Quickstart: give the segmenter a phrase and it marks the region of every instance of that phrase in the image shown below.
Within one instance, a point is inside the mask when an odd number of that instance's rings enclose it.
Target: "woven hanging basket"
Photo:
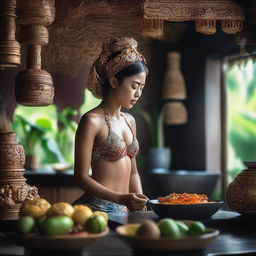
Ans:
[[[162,98],[165,99],[178,99],[183,100],[181,99],[186,99],[186,91],[185,82],[184,78],[180,69],[180,53],[178,52],[171,52],[167,54],[168,62],[168,66],[164,79],[164,81],[162,89]]]
[[[187,112],[185,107],[183,103],[181,102],[169,102],[164,105],[164,123],[170,125],[178,125],[185,124],[187,121]]]
[[[16,100],[19,104],[27,106],[45,106],[49,105],[53,103],[54,93],[53,81],[51,75],[47,71],[39,69],[27,69],[19,73],[16,77],[15,86],[15,90]]]

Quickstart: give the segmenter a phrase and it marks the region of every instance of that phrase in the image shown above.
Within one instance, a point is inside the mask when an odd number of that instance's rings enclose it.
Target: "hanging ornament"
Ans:
[[[16,14],[15,16],[16,0],[1,0],[0,3],[0,68],[13,67],[17,67],[20,63],[20,47],[19,43],[15,40],[15,33],[16,29],[15,22]]]
[[[18,15],[17,22],[23,25],[21,29],[20,38],[23,44],[27,45],[27,69],[18,73],[16,77],[15,86],[16,101],[21,105],[30,106],[46,106],[53,103],[54,91],[53,83],[51,75],[46,71],[41,69],[41,47],[47,45],[49,40],[48,37],[48,31],[45,26],[51,24],[54,20],[55,15],[54,0],[43,0],[45,1],[28,0],[24,1],[18,0],[17,5],[17,13]]]
[[[165,75],[164,80],[162,91],[162,98],[165,99],[177,99],[181,100],[186,99],[186,91],[185,82],[184,78],[180,69],[180,53],[178,52],[171,52],[167,54],[168,61],[167,70]]]

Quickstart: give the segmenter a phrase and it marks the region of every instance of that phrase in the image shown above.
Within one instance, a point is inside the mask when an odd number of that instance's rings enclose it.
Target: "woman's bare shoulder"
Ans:
[[[79,124],[83,126],[85,125],[88,126],[95,128],[97,128],[101,126],[103,121],[104,121],[104,116],[100,108],[97,107],[89,111],[84,114],[83,115],[80,120]]]

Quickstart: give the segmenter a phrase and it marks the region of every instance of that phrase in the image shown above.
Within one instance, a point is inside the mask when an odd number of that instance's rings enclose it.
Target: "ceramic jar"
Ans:
[[[236,211],[242,214],[249,214],[256,213],[256,162],[244,162],[244,163],[247,167],[248,168],[244,170],[235,177],[234,181],[230,183],[227,189],[226,194],[227,201],[228,205],[231,209]]]

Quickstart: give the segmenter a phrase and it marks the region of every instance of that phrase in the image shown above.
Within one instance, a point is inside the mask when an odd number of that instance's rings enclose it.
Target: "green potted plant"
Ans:
[[[147,162],[148,166],[146,166],[150,169],[168,169],[170,168],[171,158],[171,149],[167,147],[164,146],[164,125],[163,121],[164,117],[164,107],[162,107],[159,111],[155,110],[152,114],[150,114],[146,111],[140,108],[136,108],[135,111],[138,114],[142,117],[148,126],[150,133],[150,137],[151,145],[149,149],[148,148]]]
[[[63,157],[55,140],[46,136],[47,132],[51,130],[52,126],[51,121],[45,118],[39,118],[33,123],[23,117],[19,115],[15,115],[13,121],[13,128],[17,135],[17,138],[24,148],[26,156],[25,168],[27,169],[34,170],[38,168],[39,162],[44,163],[52,163],[59,162],[63,161]],[[37,156],[40,155],[41,159]],[[40,154],[37,153],[40,152]]]
[[[60,112],[59,111],[57,115],[58,125],[58,131],[55,138],[57,143],[66,163],[66,167],[72,165],[73,161],[74,142],[76,129],[77,129],[77,123],[73,120],[72,119],[77,115],[77,111],[69,107],[64,109]]]

